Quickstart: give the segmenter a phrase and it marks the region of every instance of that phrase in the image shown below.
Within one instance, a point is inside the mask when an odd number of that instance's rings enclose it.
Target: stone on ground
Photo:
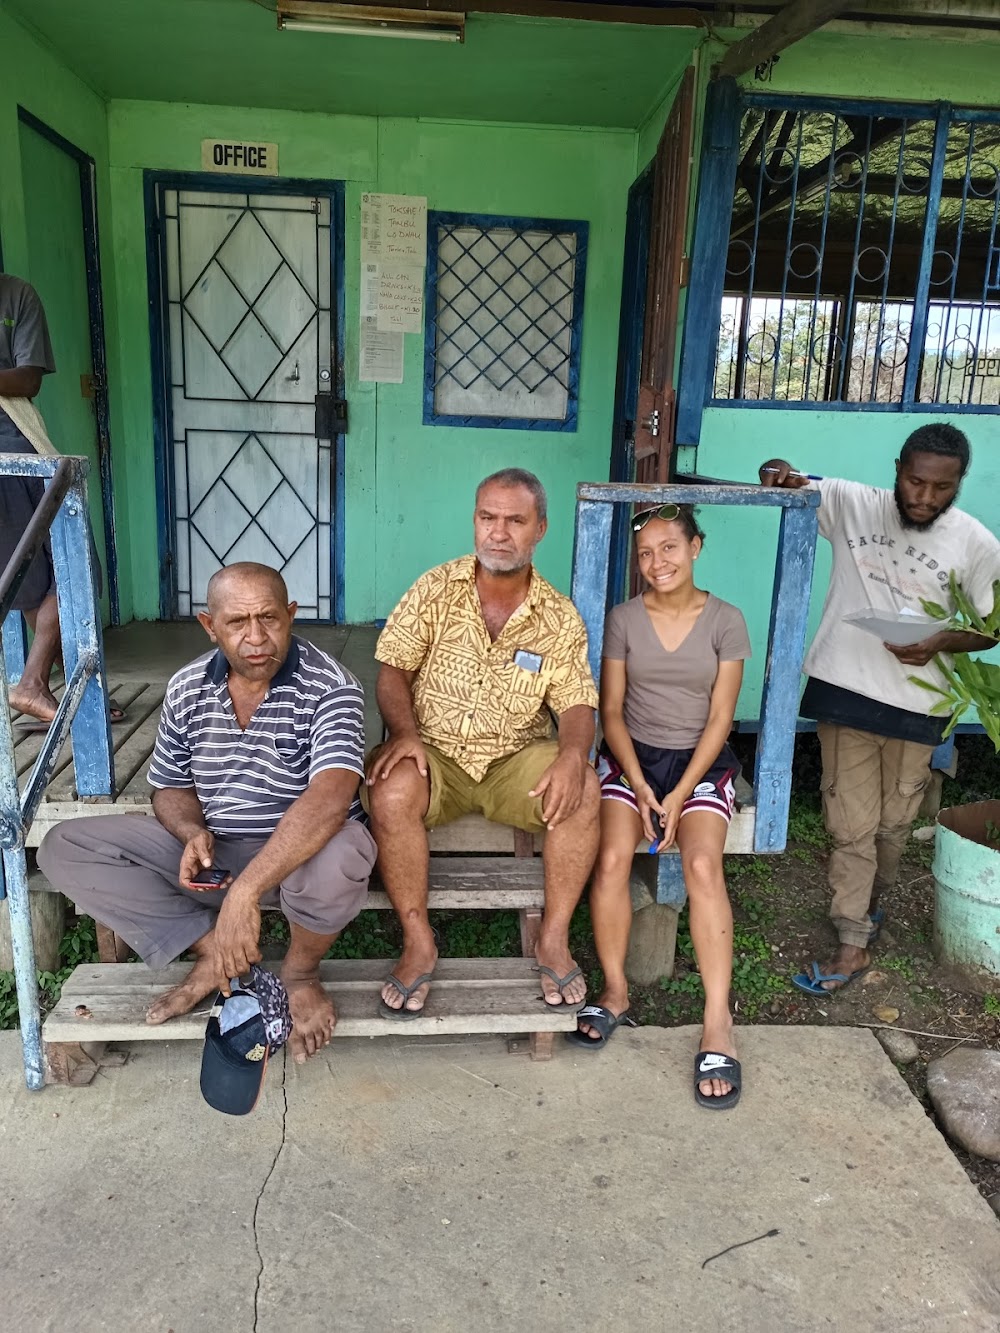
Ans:
[[[898,1065],[908,1065],[914,1063],[919,1057],[919,1050],[917,1044],[909,1034],[890,1028],[877,1029],[875,1034],[877,1039],[892,1061]]]
[[[1000,1161],[1000,1052],[965,1048],[955,1050],[928,1065],[927,1088],[941,1126],[945,1133],[963,1148],[989,1160]]]

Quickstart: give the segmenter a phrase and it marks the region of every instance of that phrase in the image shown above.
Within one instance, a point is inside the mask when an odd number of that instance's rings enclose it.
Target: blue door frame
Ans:
[[[631,483],[634,478],[634,431],[637,412],[645,315],[654,169],[651,162],[630,188],[627,205],[618,362],[609,480],[614,483]],[[629,548],[628,509],[617,504],[613,509],[609,577],[609,591],[613,604],[623,597],[627,578]]]
[[[94,398],[97,434],[97,447],[107,565],[106,571],[111,625],[120,625],[120,610],[114,500],[105,326],[101,275],[95,162],[91,156],[21,106],[17,107],[18,120],[72,158],[79,168],[91,354],[94,379]]]
[[[164,256],[159,225],[158,198],[164,189],[262,195],[297,195],[329,199],[330,207],[331,279],[334,287],[331,303],[331,331],[334,396],[345,398],[344,182],[301,178],[250,178],[237,175],[147,170],[143,172],[149,305],[158,545],[160,619],[174,619],[176,602],[172,554],[175,512],[173,470],[171,466],[169,376],[165,358],[167,349]],[[332,484],[334,489],[332,515],[331,584],[335,623],[343,623],[345,616],[344,563],[345,519],[345,433],[339,433],[332,439]]]

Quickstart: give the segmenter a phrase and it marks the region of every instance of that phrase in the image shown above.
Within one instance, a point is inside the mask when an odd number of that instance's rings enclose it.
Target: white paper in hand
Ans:
[[[923,641],[940,629],[940,622],[905,609],[896,615],[870,608],[844,616],[845,622],[874,635],[882,641],[897,646],[912,645]]]

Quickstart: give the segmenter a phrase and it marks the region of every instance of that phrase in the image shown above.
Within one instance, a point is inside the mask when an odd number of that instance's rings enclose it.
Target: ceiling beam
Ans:
[[[694,7],[671,6],[666,8],[643,5],[604,3],[580,3],[573,0],[393,0],[393,7],[419,11],[430,8],[452,12],[496,14],[511,16],[531,17],[667,27],[703,28],[707,26],[707,18]],[[342,3],[371,8],[367,0],[341,0]]]
[[[729,48],[714,72],[719,76],[738,77],[750,69],[768,60],[787,47],[818,29],[845,10],[857,11],[867,7],[866,0],[788,0],[783,9],[758,28]]]

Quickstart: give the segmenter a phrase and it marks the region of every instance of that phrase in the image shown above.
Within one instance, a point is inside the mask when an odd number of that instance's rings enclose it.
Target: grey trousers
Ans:
[[[124,816],[95,816],[67,821],[48,832],[37,852],[38,865],[55,889],[67,895],[81,910],[117,932],[154,970],[172,962],[212,928],[227,890],[199,892],[181,887],[177,878],[183,846],[154,817]],[[362,824],[349,821],[324,847],[260,900],[263,906],[279,907],[287,919],[316,934],[338,934],[363,908],[376,855],[374,839]],[[251,861],[267,839],[216,837],[214,864],[236,876]]]

